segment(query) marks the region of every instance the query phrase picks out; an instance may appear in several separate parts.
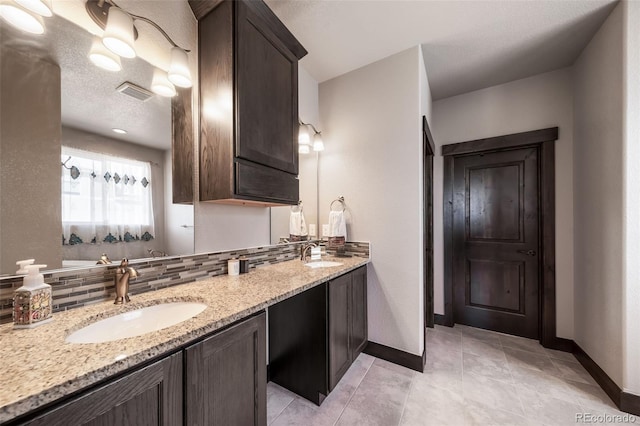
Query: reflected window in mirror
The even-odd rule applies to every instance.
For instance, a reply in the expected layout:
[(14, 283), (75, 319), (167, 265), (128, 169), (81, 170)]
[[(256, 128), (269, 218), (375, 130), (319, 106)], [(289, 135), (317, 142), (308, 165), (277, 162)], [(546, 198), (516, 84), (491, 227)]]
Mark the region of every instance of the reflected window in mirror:
[(62, 194), (62, 211), (63, 245), (114, 243), (118, 242), (151, 241), (155, 236), (151, 184), (151, 167), (150, 163), (66, 147), (62, 146), (61, 154), (62, 170), (61, 176)]

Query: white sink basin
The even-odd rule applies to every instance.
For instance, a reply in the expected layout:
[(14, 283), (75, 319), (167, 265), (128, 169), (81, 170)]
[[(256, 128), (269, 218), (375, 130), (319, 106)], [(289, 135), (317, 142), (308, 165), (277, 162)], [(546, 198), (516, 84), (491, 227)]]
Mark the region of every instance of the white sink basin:
[(70, 343), (100, 343), (138, 336), (178, 324), (197, 315), (206, 309), (207, 305), (201, 303), (179, 302), (173, 302), (154, 305), (110, 317), (91, 324), (70, 334), (65, 340)]
[(312, 268), (322, 268), (333, 267), (342, 265), (342, 263), (340, 262), (328, 261), (318, 261), (314, 262), (306, 263), (305, 266)]

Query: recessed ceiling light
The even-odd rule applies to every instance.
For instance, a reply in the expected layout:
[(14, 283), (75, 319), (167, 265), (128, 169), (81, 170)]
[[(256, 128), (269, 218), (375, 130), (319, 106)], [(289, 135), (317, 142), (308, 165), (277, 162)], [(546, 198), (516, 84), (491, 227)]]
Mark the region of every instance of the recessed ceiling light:
[(113, 128), (112, 131), (119, 134), (127, 134), (127, 131), (122, 129), (117, 128)]

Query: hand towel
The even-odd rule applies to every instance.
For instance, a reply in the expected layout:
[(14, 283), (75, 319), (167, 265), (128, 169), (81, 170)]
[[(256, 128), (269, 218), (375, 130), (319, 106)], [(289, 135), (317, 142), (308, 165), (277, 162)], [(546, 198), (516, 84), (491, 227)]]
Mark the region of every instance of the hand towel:
[(344, 211), (330, 211), (329, 220), (329, 246), (335, 247), (344, 245), (347, 239), (346, 221)]
[(303, 212), (301, 211), (294, 212), (292, 211), (290, 215), (290, 222), (289, 226), (290, 232), (290, 241), (295, 241), (306, 240), (308, 233), (306, 223)]

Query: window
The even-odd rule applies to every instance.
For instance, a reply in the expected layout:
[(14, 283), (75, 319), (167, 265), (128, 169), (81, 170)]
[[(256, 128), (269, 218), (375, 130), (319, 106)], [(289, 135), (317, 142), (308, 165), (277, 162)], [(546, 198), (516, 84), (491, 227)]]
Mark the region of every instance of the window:
[(151, 170), (150, 163), (138, 161), (66, 147), (62, 147), (61, 159), (62, 163), (62, 210), (63, 244), (102, 243), (128, 242), (141, 240), (146, 241), (153, 239), (154, 231), (151, 186)]

